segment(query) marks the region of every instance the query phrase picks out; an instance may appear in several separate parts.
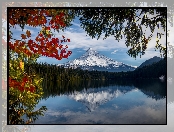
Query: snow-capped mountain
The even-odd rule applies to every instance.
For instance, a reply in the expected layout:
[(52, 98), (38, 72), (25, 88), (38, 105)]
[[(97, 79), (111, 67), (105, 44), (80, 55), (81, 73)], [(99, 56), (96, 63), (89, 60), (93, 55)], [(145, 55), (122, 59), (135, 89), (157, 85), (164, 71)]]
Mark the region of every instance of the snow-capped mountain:
[(109, 58), (105, 56), (100, 54), (96, 51), (91, 48), (89, 48), (83, 55), (76, 59), (71, 61), (66, 62), (63, 66), (68, 67), (76, 68), (79, 67), (84, 70), (92, 70), (105, 71), (116, 72), (127, 71), (131, 71), (135, 70), (136, 67), (134, 66), (127, 65), (121, 62), (116, 61)]

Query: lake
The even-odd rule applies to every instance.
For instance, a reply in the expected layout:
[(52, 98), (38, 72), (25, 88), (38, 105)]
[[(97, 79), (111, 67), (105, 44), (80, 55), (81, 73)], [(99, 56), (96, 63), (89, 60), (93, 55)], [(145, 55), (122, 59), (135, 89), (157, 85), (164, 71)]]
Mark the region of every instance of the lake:
[(167, 86), (166, 81), (162, 82), (158, 79), (144, 80), (138, 79), (140, 80), (123, 80), (111, 81), (100, 80), (87, 81), (65, 82), (44, 82), (44, 96), (37, 106), (36, 109), (40, 108), (42, 106), (46, 106), (47, 110), (44, 115), (39, 117), (33, 124), (166, 124), (166, 104)]

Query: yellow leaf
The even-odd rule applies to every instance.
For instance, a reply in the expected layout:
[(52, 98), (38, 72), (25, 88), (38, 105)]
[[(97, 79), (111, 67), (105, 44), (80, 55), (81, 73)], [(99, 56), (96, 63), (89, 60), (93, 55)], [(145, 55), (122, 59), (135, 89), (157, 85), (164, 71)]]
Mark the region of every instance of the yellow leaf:
[(20, 67), (22, 70), (23, 72), (24, 68), (24, 62), (20, 61)]

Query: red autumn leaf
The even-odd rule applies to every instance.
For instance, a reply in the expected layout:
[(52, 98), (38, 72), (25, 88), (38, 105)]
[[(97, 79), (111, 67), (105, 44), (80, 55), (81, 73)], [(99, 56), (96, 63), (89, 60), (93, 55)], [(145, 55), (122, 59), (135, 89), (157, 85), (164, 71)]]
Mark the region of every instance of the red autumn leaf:
[(70, 39), (67, 39), (68, 42), (70, 42)]
[[(59, 48), (61, 50), (63, 47), (63, 45), (59, 45), (59, 41), (59, 39), (57, 38), (52, 39), (51, 33), (50, 35), (45, 36), (42, 34), (38, 34), (38, 35), (36, 38), (37, 43), (30, 39), (26, 48), (21, 48), (28, 42), (18, 42), (9, 44), (9, 48), (12, 50), (13, 50), (18, 53), (20, 53), (22, 52), (28, 55), (31, 55), (35, 53), (47, 56), (56, 57), (59, 59), (59, 60), (63, 58), (61, 56), (57, 57), (58, 56), (58, 52), (57, 48)], [(51, 30), (51, 28), (57, 29), (61, 26), (65, 26), (64, 19), (64, 15), (66, 15), (62, 12), (54, 17), (51, 14), (53, 13), (50, 13), (51, 10), (44, 9), (38, 10), (25, 9), (25, 11), (19, 11), (15, 10), (11, 11), (9, 15), (14, 17), (8, 21), (12, 24), (10, 25), (19, 24), (17, 25), (21, 24), (21, 21), (18, 19), (22, 18), (19, 16), (26, 16), (26, 13), (29, 13), (28, 20), (27, 18), (26, 24), (30, 25), (31, 26), (42, 26), (47, 24), (47, 20), (46, 17), (53, 17), (50, 19), (49, 26), (46, 27), (46, 30)], [(31, 32), (28, 30), (27, 29), (26, 34), (21, 34), (22, 39), (27, 39), (27, 38), (31, 37)], [(60, 42), (70, 42), (70, 39), (65, 39), (65, 36), (62, 35), (63, 38)], [(65, 46), (65, 48), (68, 48), (68, 46)], [(43, 49), (41, 50), (38, 49)]]
[(62, 49), (63, 45), (59, 45), (59, 49)]
[(68, 52), (69, 57), (72, 53), (72, 51), (68, 51)]
[(24, 91), (24, 87), (18, 87), (18, 91), (19, 89), (22, 93)]
[(51, 34), (48, 34), (47, 37), (50, 38), (51, 38)]
[(23, 82), (27, 82), (28, 80), (27, 76), (26, 78), (25, 76), (22, 80)]
[(50, 30), (50, 27), (46, 27), (46, 30)]
[(42, 35), (41, 33), (37, 36), (42, 37), (43, 37), (43, 33)]
[(30, 92), (34, 93), (33, 92), (35, 91), (35, 87), (33, 86), (30, 87)]
[(21, 85), (23, 88), (25, 86), (25, 82), (22, 82)]
[(59, 29), (59, 26), (57, 25), (56, 24), (54, 28), (56, 29)]

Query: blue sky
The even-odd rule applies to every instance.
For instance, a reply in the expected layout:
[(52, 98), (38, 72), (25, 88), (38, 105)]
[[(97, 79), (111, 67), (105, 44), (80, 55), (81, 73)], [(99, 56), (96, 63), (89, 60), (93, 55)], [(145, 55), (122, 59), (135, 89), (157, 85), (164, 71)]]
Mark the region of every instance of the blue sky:
[[(91, 48), (108, 57), (114, 60), (127, 64), (135, 66), (138, 66), (146, 60), (151, 58), (155, 56), (159, 56), (160, 58), (160, 55), (159, 50), (155, 51), (154, 47), (156, 42), (156, 34), (161, 30), (156, 29), (153, 36), (151, 41), (149, 43), (146, 53), (140, 59), (139, 55), (136, 59), (129, 56), (126, 52), (128, 51), (129, 47), (128, 48), (126, 47), (124, 37), (121, 41), (117, 42), (113, 36), (111, 36), (104, 40), (103, 39), (104, 34), (103, 33), (98, 41), (97, 38), (92, 39), (92, 38), (88, 36), (84, 29), (80, 27), (80, 23), (77, 17), (73, 22), (72, 20), (72, 26), (66, 28), (64, 32), (63, 31), (57, 32), (53, 30), (52, 31), (55, 35), (55, 37), (57, 37), (62, 40), (62, 35), (63, 35), (71, 40), (71, 42), (67, 43), (63, 43), (63, 45), (68, 45), (68, 50), (71, 50), (72, 52), (71, 56), (68, 57), (61, 60), (57, 60), (53, 58), (47, 57), (43, 57), (38, 58), (37, 62), (46, 62), (50, 64), (61, 64), (74, 59), (80, 56), (84, 53), (85, 53), (88, 48)], [(23, 31), (20, 27), (16, 26), (16, 30), (14, 27), (12, 30), (13, 34), (14, 33), (13, 37), (15, 38), (19, 38), (20, 34), (27, 31), (28, 30), (30, 30), (31, 34), (32, 34), (31, 39), (34, 39), (37, 35), (38, 33), (41, 29), (41, 27), (31, 27), (27, 25)], [(163, 35), (163, 38), (160, 40), (161, 44), (165, 45), (166, 43), (166, 37), (167, 36)], [(149, 34), (150, 36), (150, 29), (143, 27), (143, 30), (146, 30), (148, 36)]]

